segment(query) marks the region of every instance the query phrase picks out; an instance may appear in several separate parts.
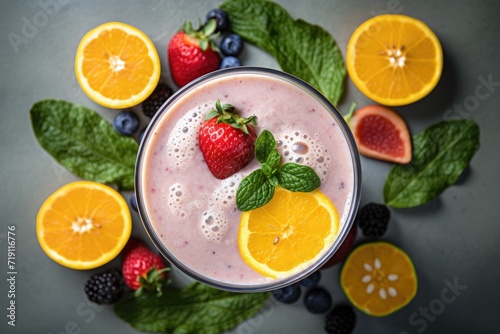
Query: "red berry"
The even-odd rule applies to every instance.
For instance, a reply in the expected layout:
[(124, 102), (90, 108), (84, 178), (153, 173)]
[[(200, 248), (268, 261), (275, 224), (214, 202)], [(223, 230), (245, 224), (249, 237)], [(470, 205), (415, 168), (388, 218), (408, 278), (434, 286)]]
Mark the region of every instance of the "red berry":
[(199, 131), (199, 146), (209, 169), (216, 178), (224, 179), (232, 175), (247, 165), (254, 158), (254, 149), (256, 138), (256, 134), (251, 125), (255, 125), (258, 122), (255, 116), (244, 118), (235, 113), (235, 107), (230, 104), (221, 104), (220, 100), (216, 100), (215, 109), (210, 110), (205, 116), (205, 120)]
[(337, 251), (320, 269), (326, 269), (331, 267), (341, 262), (346, 258), (354, 244), (357, 234), (357, 226), (353, 225), (346, 238), (340, 247)]
[[(129, 242), (130, 247), (126, 247), (123, 257), (122, 272), (125, 282), (132, 290), (136, 290), (144, 286), (140, 282), (141, 277), (147, 278), (147, 274), (154, 268), (160, 270), (166, 267), (162, 258), (158, 255), (154, 253), (143, 243), (134, 238)], [(164, 272), (161, 276), (161, 280), (166, 279), (166, 275)]]
[(175, 83), (180, 87), (203, 75), (218, 69), (220, 61), (220, 57), (216, 50), (213, 40), (213, 36), (216, 26), (208, 26), (202, 27), (198, 30), (194, 30), (188, 21), (181, 31), (177, 32), (170, 41), (167, 48), (168, 60), (171, 74)]

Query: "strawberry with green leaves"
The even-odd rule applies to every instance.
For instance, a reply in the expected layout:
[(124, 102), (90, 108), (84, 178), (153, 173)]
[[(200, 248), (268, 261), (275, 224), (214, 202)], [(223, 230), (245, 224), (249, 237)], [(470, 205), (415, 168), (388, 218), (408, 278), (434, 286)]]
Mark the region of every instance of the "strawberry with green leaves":
[(256, 138), (256, 134), (252, 126), (256, 124), (257, 120), (255, 115), (245, 119), (234, 112), (235, 107), (230, 104), (221, 104), (218, 99), (216, 103), (216, 108), (207, 113), (199, 131), (199, 146), (201, 150), (208, 167), (214, 176), (219, 179), (224, 179), (232, 175), (247, 165), (254, 158), (254, 147)]
[(123, 259), (122, 268), (122, 273), (124, 280), (128, 287), (135, 291), (136, 296), (146, 291), (154, 291), (159, 295), (161, 295), (163, 283), (166, 283), (166, 272), (169, 268), (165, 264), (162, 257), (152, 252), (143, 242), (136, 238), (131, 238), (122, 254)]
[(211, 18), (206, 24), (198, 29), (194, 29), (190, 21), (185, 22), (181, 30), (176, 33), (169, 42), (167, 49), (169, 66), (172, 77), (175, 83), (179, 86), (183, 86), (195, 79), (203, 75), (218, 69), (220, 61), (220, 56), (214, 40), (219, 34), (215, 32), (217, 28), (217, 21)]

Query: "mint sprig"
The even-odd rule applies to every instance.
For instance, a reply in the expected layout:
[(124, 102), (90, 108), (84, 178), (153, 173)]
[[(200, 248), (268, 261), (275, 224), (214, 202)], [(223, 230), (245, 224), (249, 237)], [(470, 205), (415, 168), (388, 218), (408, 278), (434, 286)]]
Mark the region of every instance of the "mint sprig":
[(270, 131), (264, 130), (257, 138), (255, 144), (255, 155), (257, 159), (261, 164), (261, 168), (254, 171), (242, 180), (238, 188), (236, 195), (236, 205), (240, 211), (249, 211), (263, 206), (269, 202), (272, 198), (276, 187), (279, 186), (294, 192), (308, 192), (317, 189), (320, 185), (320, 178), (311, 167), (289, 162), (280, 166), (281, 161), (281, 157), (277, 149), (277, 143), (274, 137)]

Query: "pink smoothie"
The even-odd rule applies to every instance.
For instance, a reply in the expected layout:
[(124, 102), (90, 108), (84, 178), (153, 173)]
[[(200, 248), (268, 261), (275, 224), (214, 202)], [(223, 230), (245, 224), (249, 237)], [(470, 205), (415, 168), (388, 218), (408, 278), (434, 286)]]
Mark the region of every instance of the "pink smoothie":
[(219, 180), (211, 174), (199, 149), (197, 134), (205, 114), (214, 107), (217, 99), (234, 105), (238, 113), (244, 117), (254, 115), (258, 116), (257, 134), (264, 129), (271, 130), (277, 141), (283, 162), (292, 161), (311, 166), (321, 178), (320, 190), (328, 196), (336, 207), (341, 218), (341, 231), (346, 222), (354, 191), (353, 159), (344, 135), (336, 121), (320, 102), (295, 85), (279, 79), (257, 73), (239, 74), (217, 78), (193, 89), (183, 96), (154, 122), (143, 144), (142, 171), (139, 176), (140, 189), (143, 205), (141, 216), (147, 216), (153, 230), (172, 256), (189, 269), (211, 280), (240, 285), (259, 285), (273, 280), (259, 274), (247, 265), (240, 256), (237, 239), (240, 215), (235, 203), (236, 190), (243, 177), (261, 166), (255, 159), (241, 171), (225, 180)]

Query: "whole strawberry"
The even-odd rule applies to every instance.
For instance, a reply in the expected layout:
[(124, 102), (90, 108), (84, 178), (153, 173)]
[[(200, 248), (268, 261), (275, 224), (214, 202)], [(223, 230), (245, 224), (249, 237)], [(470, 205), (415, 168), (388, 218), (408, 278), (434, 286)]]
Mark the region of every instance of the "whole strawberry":
[(136, 295), (141, 294), (144, 290), (155, 291), (159, 294), (161, 294), (162, 286), (166, 279), (166, 272), (168, 269), (160, 256), (154, 253), (141, 241), (133, 237), (129, 242), (128, 247), (125, 248), (123, 255), (122, 272), (124, 280), (127, 286), (136, 291)]
[(219, 179), (224, 179), (232, 175), (247, 165), (253, 159), (255, 142), (257, 136), (251, 124), (256, 125), (256, 117), (242, 118), (234, 112), (234, 106), (227, 104), (222, 105), (218, 99), (216, 105), (216, 109), (212, 110), (205, 116), (205, 120), (200, 129), (199, 134), (199, 146), (201, 150), (208, 167), (214, 176)]
[(215, 31), (217, 27), (217, 21), (211, 18), (204, 26), (197, 30), (193, 28), (191, 22), (187, 21), (181, 30), (174, 35), (170, 41), (167, 48), (169, 66), (171, 74), (175, 83), (179, 86), (183, 86), (193, 80), (203, 75), (218, 69), (220, 61), (218, 50), (214, 43), (214, 39), (218, 35)]

